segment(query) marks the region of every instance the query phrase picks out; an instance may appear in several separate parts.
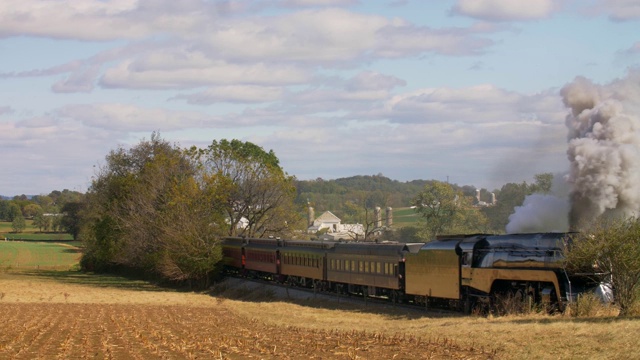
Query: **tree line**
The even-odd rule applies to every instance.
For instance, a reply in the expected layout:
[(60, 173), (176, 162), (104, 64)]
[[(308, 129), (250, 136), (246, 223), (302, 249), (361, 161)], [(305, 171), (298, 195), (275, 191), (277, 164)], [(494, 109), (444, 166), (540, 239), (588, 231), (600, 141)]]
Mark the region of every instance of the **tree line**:
[(73, 229), (70, 225), (71, 218), (62, 215), (70, 212), (72, 208), (81, 202), (83, 194), (79, 192), (66, 189), (61, 191), (55, 190), (46, 195), (37, 195), (30, 197), (24, 194), (15, 196), (11, 199), (0, 199), (0, 221), (11, 222), (13, 231), (18, 234), (26, 229), (26, 219), (31, 220), (34, 227), (39, 229), (40, 232), (66, 232), (73, 233)]

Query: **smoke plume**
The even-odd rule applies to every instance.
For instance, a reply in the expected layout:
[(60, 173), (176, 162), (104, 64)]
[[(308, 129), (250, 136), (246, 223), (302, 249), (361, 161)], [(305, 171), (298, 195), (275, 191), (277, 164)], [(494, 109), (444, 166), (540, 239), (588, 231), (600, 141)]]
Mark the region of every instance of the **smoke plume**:
[(569, 191), (561, 191), (550, 195), (534, 194), (526, 198), (523, 205), (515, 208), (506, 229), (508, 233), (525, 232), (578, 230), (601, 216), (610, 217), (622, 217), (637, 216), (640, 211), (640, 71), (634, 71), (624, 78), (605, 85), (598, 85), (583, 77), (578, 77), (572, 82), (563, 87), (560, 92), (565, 106), (570, 110), (565, 121), (568, 131), (568, 146), (567, 155), (570, 162), (569, 174), (561, 178), (569, 187)]
[(568, 180), (571, 185), (569, 222), (572, 229), (576, 230), (601, 216), (635, 216), (640, 208), (640, 120), (638, 111), (640, 107), (640, 73), (635, 72), (622, 79), (605, 86), (596, 85), (585, 78), (579, 77), (560, 91), (564, 104), (571, 110), (565, 119), (569, 131), (567, 153), (570, 163), (570, 170)]
[(522, 206), (515, 207), (514, 213), (509, 216), (509, 222), (506, 227), (507, 233), (553, 232), (566, 232), (569, 228), (568, 216), (570, 208), (569, 197), (570, 189), (566, 180), (566, 175), (555, 173), (551, 189), (550, 194), (533, 194), (526, 197)]

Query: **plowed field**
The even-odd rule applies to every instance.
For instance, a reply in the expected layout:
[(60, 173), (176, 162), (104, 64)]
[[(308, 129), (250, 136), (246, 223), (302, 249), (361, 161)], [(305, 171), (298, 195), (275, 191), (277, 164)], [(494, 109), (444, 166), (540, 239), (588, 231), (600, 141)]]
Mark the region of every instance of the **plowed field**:
[(67, 283), (18, 274), (0, 274), (0, 359), (258, 359), (395, 359), (446, 358), (482, 359), (494, 357), (492, 352), (470, 346), (461, 346), (443, 338), (429, 340), (419, 336), (391, 334), (370, 330), (314, 329), (294, 324), (279, 325), (258, 317), (249, 317), (233, 310), (242, 302), (222, 300), (208, 295), (155, 290), (136, 290)]

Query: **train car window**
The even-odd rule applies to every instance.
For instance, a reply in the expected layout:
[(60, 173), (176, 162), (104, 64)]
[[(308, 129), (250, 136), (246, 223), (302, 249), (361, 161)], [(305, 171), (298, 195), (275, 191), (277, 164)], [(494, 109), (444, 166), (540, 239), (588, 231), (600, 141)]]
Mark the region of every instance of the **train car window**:
[(369, 273), (370, 268), (370, 264), (369, 262), (365, 262), (365, 266), (364, 271), (367, 273)]
[(380, 262), (376, 262), (376, 271), (379, 275), (380, 274), (382, 273), (381, 263)]
[(351, 260), (351, 272), (356, 272), (356, 262), (355, 260)]
[(398, 266), (396, 263), (393, 268), (394, 272), (393, 273), (394, 276), (397, 276), (398, 274)]

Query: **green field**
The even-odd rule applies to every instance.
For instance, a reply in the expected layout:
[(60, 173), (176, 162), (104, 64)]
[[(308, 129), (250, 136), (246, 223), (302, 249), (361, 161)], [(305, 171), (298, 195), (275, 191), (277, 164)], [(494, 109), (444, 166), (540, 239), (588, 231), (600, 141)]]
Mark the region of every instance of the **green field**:
[(0, 241), (0, 268), (6, 269), (11, 268), (50, 269), (67, 270), (77, 264), (80, 256), (80, 249), (74, 246), (68, 244), (33, 242), (7, 241)]
[(65, 233), (42, 233), (36, 228), (32, 226), (33, 220), (26, 220), (26, 228), (20, 233), (13, 233), (12, 225), (11, 222), (0, 222), (0, 240), (8, 239), (9, 240), (36, 240), (43, 241), (47, 240), (60, 241), (68, 241), (73, 240), (72, 235)]
[(414, 209), (408, 207), (406, 208), (393, 209), (393, 222), (394, 226), (398, 227), (407, 226), (413, 226), (417, 223), (420, 218), (420, 215), (416, 213), (415, 209)]

